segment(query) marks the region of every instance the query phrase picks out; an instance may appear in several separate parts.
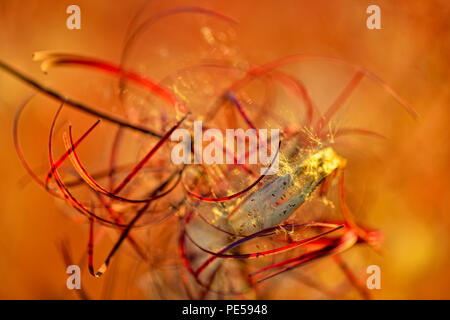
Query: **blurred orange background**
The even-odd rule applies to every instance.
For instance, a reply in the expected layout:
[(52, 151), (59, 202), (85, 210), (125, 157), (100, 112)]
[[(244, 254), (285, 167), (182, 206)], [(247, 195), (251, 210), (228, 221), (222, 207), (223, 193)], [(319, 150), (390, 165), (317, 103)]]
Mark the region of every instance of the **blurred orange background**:
[[(398, 121), (389, 134), (395, 151), (383, 160), (382, 171), (372, 172), (372, 188), (382, 189), (375, 202), (365, 206), (369, 223), (384, 232), (383, 255), (369, 261), (382, 267), (382, 289), (374, 293), (376, 299), (450, 299), (450, 216), (448, 201), (450, 197), (449, 149), (450, 93), (450, 3), (446, 0), (414, 1), (357, 0), (339, 1), (301, 1), (232, 0), (227, 1), (153, 1), (146, 10), (152, 12), (180, 5), (197, 5), (216, 10), (239, 21), (240, 48), (253, 63), (262, 63), (294, 53), (309, 53), (335, 57), (360, 65), (378, 75), (415, 108), (421, 117), (416, 122)], [(60, 239), (69, 239), (75, 256), (80, 256), (86, 247), (87, 227), (74, 224), (61, 212), (63, 207), (34, 183), (22, 183), (26, 174), (19, 161), (13, 146), (12, 126), (15, 110), (33, 90), (0, 70), (0, 133), (2, 163), (0, 173), (0, 299), (77, 299), (76, 295), (65, 288), (67, 275), (59, 246)], [(42, 50), (55, 50), (100, 58), (117, 63), (123, 46), (127, 26), (146, 1), (77, 0), (73, 1), (27, 0), (20, 1), (4, 0), (0, 2), (0, 58), (51, 87), (65, 74), (59, 70), (56, 77), (50, 78), (42, 74), (37, 63), (31, 61), (32, 52)], [(58, 104), (39, 97), (41, 106), (28, 111), (23, 121), (21, 135), (28, 141), (26, 151), (44, 163), (49, 119)], [(83, 277), (83, 285), (94, 298), (149, 298), (138, 284), (130, 287), (125, 277), (117, 270), (114, 289), (107, 293), (109, 280)], [(81, 8), (82, 30), (67, 30), (66, 25), (66, 7), (75, 3)], [(381, 7), (382, 30), (367, 30), (366, 25), (366, 9), (371, 3)], [(58, 89), (70, 91), (79, 80), (65, 79)], [(133, 266), (132, 259), (125, 257), (120, 267), (124, 274)], [(273, 298), (296, 298), (293, 294), (278, 292)], [(379, 114), (379, 120), (390, 115)]]

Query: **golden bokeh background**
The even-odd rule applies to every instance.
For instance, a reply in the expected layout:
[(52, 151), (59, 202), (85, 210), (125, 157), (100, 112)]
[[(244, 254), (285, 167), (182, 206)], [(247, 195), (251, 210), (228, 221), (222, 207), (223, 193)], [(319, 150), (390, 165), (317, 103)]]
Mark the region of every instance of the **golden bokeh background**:
[[(381, 77), (416, 109), (420, 116), (416, 122), (398, 121), (389, 133), (393, 149), (374, 173), (367, 173), (371, 187), (380, 189), (376, 201), (367, 206), (367, 220), (373, 226), (382, 230), (385, 236), (383, 256), (368, 262), (381, 265), (382, 289), (374, 293), (374, 299), (450, 299), (450, 212), (448, 202), (450, 198), (450, 132), (449, 128), (450, 114), (450, 4), (447, 0), (413, 1), (364, 0), (328, 1), (287, 0), (283, 1), (250, 0), (206, 1), (153, 1), (147, 9), (151, 12), (180, 5), (197, 5), (216, 10), (239, 21), (241, 49), (253, 63), (262, 63), (294, 53), (305, 53), (336, 57), (360, 65)], [(76, 295), (65, 287), (67, 275), (59, 246), (62, 239), (69, 239), (75, 257), (81, 255), (86, 246), (87, 227), (72, 223), (62, 211), (66, 210), (34, 183), (24, 183), (25, 173), (14, 150), (12, 134), (13, 117), (18, 106), (33, 90), (0, 70), (0, 144), (1, 148), (0, 189), (0, 299), (77, 299)], [(127, 26), (146, 1), (139, 0), (120, 1), (96, 0), (59, 1), (54, 0), (1, 0), (0, 5), (0, 58), (44, 83), (54, 85), (65, 76), (60, 70), (54, 78), (43, 75), (37, 63), (31, 61), (32, 52), (42, 50), (55, 50), (103, 58), (118, 63)], [(128, 280), (134, 264), (130, 257), (125, 256), (112, 274), (115, 279), (93, 279), (83, 275), (83, 285), (93, 298), (149, 298), (138, 284), (130, 284)], [(34, 108), (30, 109), (23, 121), (21, 134), (27, 142), (26, 152), (44, 163), (49, 119), (58, 104), (40, 97)], [(366, 29), (366, 7), (375, 3), (381, 7), (382, 30)], [(66, 9), (72, 3), (81, 7), (82, 30), (67, 30), (66, 25)], [(83, 80), (65, 78), (58, 89), (70, 91)], [(275, 298), (294, 298), (296, 294), (277, 291)], [(375, 118), (381, 121), (391, 115), (380, 112)], [(295, 286), (287, 286), (287, 290), (297, 290)], [(392, 104), (392, 108), (400, 107), (386, 98)], [(113, 290), (109, 283), (114, 280)]]

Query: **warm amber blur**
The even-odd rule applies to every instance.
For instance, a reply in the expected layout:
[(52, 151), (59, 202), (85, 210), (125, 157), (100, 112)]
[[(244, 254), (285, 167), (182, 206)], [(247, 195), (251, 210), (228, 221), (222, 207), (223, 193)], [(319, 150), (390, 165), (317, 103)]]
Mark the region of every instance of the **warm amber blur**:
[[(395, 115), (395, 123), (387, 130), (391, 150), (373, 170), (359, 178), (365, 181), (366, 189), (352, 190), (350, 204), (365, 210), (363, 222), (384, 232), (383, 255), (367, 254), (367, 264), (380, 264), (382, 275), (382, 289), (373, 294), (376, 299), (450, 299), (450, 218), (447, 201), (450, 197), (449, 149), (450, 93), (450, 5), (448, 0), (416, 1), (360, 0), (338, 1), (318, 0), (264, 1), (258, 0), (204, 1), (194, 4), (214, 9), (239, 21), (239, 49), (253, 63), (262, 63), (294, 53), (305, 53), (336, 57), (364, 67), (379, 76), (416, 109), (420, 116), (417, 122), (410, 121), (407, 114), (379, 88), (380, 99), (364, 101), (364, 91), (358, 93), (357, 101), (373, 105), (384, 103)], [(68, 209), (27, 178), (15, 152), (11, 133), (14, 113), (25, 97), (30, 96), (32, 89), (0, 70), (0, 100), (2, 156), (0, 202), (0, 299), (80, 298), (66, 288), (66, 272), (60, 248), (61, 240), (70, 241), (71, 253), (77, 259), (84, 253), (87, 242), (87, 225), (72, 223), (65, 213)], [(127, 26), (146, 1), (138, 0), (121, 1), (93, 0), (64, 1), (54, 0), (1, 0), (0, 5), (0, 58), (37, 79), (64, 92), (86, 96), (86, 87), (78, 74), (73, 79), (63, 77), (71, 72), (57, 71), (51, 77), (42, 75), (37, 63), (31, 61), (32, 52), (42, 50), (55, 50), (97, 57), (118, 63)], [(133, 254), (125, 254), (118, 257), (109, 277), (98, 279), (83, 275), (83, 287), (92, 298), (150, 298), (143, 285), (142, 275), (137, 275)], [(58, 103), (39, 96), (24, 116), (21, 132), (26, 154), (31, 156), (39, 173), (46, 161), (48, 125)], [(366, 25), (366, 7), (375, 3), (381, 7), (382, 30), (367, 30)], [(67, 30), (66, 25), (66, 6), (76, 4), (81, 7), (82, 30)], [(299, 285), (293, 284), (275, 292), (270, 298), (309, 298), (297, 292)], [(149, 12), (192, 3), (188, 1), (156, 1), (147, 8)], [(385, 107), (375, 119), (380, 122), (391, 116)], [(357, 275), (365, 278), (365, 266), (356, 266)], [(315, 99), (328, 101), (327, 92)], [(95, 94), (101, 97), (102, 89), (94, 88)], [(170, 28), (167, 32), (176, 35), (177, 28)], [(351, 259), (352, 253), (342, 255)]]

